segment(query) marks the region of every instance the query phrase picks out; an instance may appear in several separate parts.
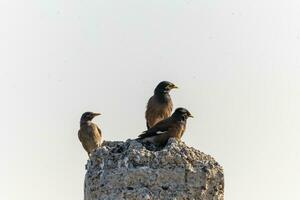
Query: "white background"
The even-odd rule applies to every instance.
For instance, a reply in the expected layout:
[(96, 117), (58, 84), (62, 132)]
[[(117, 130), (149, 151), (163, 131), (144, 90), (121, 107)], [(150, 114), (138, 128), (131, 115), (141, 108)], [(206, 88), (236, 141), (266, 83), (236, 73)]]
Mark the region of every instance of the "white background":
[(250, 1), (232, 0), (223, 1), (217, 0), (156, 0), (150, 1), (130, 0), (126, 1), (70, 0), (1, 0), (0, 5), (0, 132), (1, 136), (0, 143), (0, 200), (34, 200), (83, 200), (83, 181), (87, 156), (77, 138), (80, 116), (85, 110), (100, 112), (104, 114), (94, 120), (102, 128), (105, 140), (124, 140), (135, 137), (145, 129), (144, 111), (146, 102), (153, 92), (154, 87), (162, 80), (169, 80), (181, 88), (171, 92), (175, 107), (184, 106), (196, 117), (188, 121), (188, 127), (183, 139), (187, 144), (215, 157), (225, 170), (225, 200), (265, 200), (300, 199), (299, 190), (300, 91), (300, 2), (296, 0), (285, 1), (277, 0), (254, 0)]

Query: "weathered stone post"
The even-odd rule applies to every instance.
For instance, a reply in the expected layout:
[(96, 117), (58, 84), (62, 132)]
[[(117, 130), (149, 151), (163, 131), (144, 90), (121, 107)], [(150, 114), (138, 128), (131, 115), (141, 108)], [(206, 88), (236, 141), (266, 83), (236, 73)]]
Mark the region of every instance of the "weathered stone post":
[(88, 162), (85, 180), (85, 200), (119, 200), (123, 199), (138, 200), (154, 200), (158, 199), (167, 200), (224, 200), (224, 177), (222, 168), (212, 157), (201, 152), (193, 148), (186, 146), (184, 142), (178, 141), (174, 139), (170, 139), (167, 145), (162, 150), (155, 149), (149, 150), (142, 144), (134, 140), (128, 140), (125, 142), (104, 142), (103, 146), (96, 151)]

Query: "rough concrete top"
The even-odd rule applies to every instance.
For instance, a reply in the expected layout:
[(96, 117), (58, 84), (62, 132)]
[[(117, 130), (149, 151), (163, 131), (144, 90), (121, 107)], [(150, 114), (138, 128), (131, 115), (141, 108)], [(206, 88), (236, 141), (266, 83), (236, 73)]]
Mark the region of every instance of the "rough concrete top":
[(223, 200), (224, 192), (224, 182), (223, 169), (212, 157), (186, 145), (182, 142), (175, 139), (171, 138), (166, 146), (160, 149), (141, 143), (135, 140), (128, 140), (125, 142), (113, 142), (105, 141), (102, 147), (96, 150), (87, 164), (87, 170), (85, 180), (85, 200), (107, 200), (124, 199), (137, 200), (155, 199), (178, 200), (185, 199), (214, 200)]

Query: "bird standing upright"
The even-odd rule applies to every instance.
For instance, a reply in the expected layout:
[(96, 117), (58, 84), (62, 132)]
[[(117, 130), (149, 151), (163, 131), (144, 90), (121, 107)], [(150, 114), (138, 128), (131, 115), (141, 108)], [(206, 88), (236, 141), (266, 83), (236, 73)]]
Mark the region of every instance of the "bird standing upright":
[(100, 115), (100, 113), (86, 112), (82, 114), (80, 121), (80, 128), (78, 132), (78, 136), (80, 141), (82, 144), (82, 145), (87, 152), (89, 157), (90, 157), (91, 153), (101, 145), (103, 140), (101, 131), (97, 125), (91, 122), (94, 117)]
[(151, 128), (143, 132), (144, 133), (138, 136), (139, 140), (141, 140), (145, 142), (149, 142), (153, 143), (158, 146), (161, 146), (166, 144), (169, 138), (174, 137), (180, 140), (186, 128), (186, 122), (189, 117), (193, 117), (189, 111), (187, 109), (183, 108), (177, 108), (173, 114), (170, 117), (159, 122)]
[(177, 88), (179, 88), (172, 83), (167, 81), (161, 81), (157, 86), (154, 91), (154, 95), (148, 100), (146, 111), (145, 113), (146, 123), (148, 129), (152, 127), (159, 122), (167, 118), (171, 115), (173, 107), (172, 99), (171, 98), (169, 93), (171, 89)]

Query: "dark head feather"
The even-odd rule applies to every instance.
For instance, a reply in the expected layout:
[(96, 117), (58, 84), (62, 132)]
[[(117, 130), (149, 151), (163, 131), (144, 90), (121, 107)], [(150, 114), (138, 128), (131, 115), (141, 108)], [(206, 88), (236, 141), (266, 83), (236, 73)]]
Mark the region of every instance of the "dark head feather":
[(175, 119), (180, 120), (184, 120), (184, 121), (188, 119), (189, 117), (193, 117), (189, 111), (187, 109), (180, 107), (181, 108), (177, 108), (172, 115)]
[(164, 81), (160, 82), (157, 86), (154, 91), (155, 94), (164, 94), (169, 93), (170, 90), (174, 88), (177, 88), (177, 86), (176, 86), (172, 83), (168, 81)]
[(90, 121), (96, 116), (100, 115), (100, 113), (88, 112), (84, 112), (86, 113), (83, 113), (80, 120), (80, 124)]

